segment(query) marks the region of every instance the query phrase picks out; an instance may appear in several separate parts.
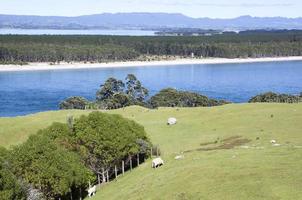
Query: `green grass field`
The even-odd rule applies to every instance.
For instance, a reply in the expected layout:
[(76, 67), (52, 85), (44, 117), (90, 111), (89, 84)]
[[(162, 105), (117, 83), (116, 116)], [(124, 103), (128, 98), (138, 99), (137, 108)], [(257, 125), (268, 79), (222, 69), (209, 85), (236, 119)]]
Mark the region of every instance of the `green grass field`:
[[(150, 110), (139, 107), (131, 107), (124, 109), (109, 111), (109, 113), (117, 113), (136, 121), (144, 126), (153, 143), (160, 145), (165, 165), (155, 170), (151, 168), (150, 160), (134, 170), (102, 187), (93, 199), (99, 200), (104, 199), (215, 199), (247, 200), (264, 199), (302, 199), (302, 104), (231, 104), (226, 106), (207, 108), (161, 108), (157, 110)], [(56, 112), (47, 112), (24, 117), (10, 118), (0, 118), (0, 145), (7, 147), (23, 142), (31, 134), (55, 121), (65, 122), (67, 115), (77, 116), (88, 113), (88, 111), (58, 111)], [(176, 117), (178, 121), (177, 125), (169, 127), (166, 123), (168, 117)], [(181, 152), (186, 152), (183, 159), (179, 160), (173, 158)], [(282, 146), (274, 146), (270, 143), (273, 138)], [(205, 143), (213, 143), (206, 146)]]

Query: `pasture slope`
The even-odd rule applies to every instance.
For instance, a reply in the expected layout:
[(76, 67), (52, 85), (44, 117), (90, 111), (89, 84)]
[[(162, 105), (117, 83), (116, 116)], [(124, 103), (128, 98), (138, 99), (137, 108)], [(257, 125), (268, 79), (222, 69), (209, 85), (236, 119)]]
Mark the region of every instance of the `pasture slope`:
[[(131, 107), (107, 112), (112, 113), (117, 113), (136, 121), (144, 126), (153, 143), (159, 145), (163, 153), (162, 157), (166, 164), (157, 170), (152, 169), (150, 160), (134, 170), (129, 172), (101, 188), (92, 200), (111, 199), (193, 199), (226, 200), (241, 199), (245, 200), (268, 199), (276, 200), (287, 199), (302, 199), (302, 104), (232, 104), (223, 106), (208, 108), (162, 108), (155, 110), (151, 110), (139, 107)], [(87, 114), (89, 111), (53, 111), (23, 117), (9, 118), (0, 118), (0, 145), (7, 147), (25, 141), (29, 134), (34, 134), (38, 129), (43, 128), (55, 121), (65, 122), (68, 114), (76, 117), (82, 114)], [(177, 125), (169, 127), (165, 124), (169, 117), (176, 117), (178, 121)], [(173, 158), (181, 152), (184, 152), (184, 158), (178, 161)], [(270, 143), (273, 138), (282, 146), (274, 146)]]

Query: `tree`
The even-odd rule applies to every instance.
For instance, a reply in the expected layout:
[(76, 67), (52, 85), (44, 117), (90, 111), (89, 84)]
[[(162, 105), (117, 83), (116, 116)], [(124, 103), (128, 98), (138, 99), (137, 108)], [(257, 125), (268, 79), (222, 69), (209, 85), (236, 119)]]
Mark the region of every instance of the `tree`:
[(129, 97), (133, 103), (131, 104), (141, 104), (146, 100), (144, 99), (148, 96), (149, 92), (146, 88), (142, 86), (141, 82), (137, 79), (135, 75), (131, 74), (128, 74), (126, 78), (126, 86), (127, 88), (126, 93)]
[[(102, 174), (103, 170), (107, 170), (116, 164), (120, 164), (121, 160), (128, 157), (128, 156), (135, 155), (140, 152), (141, 147), (137, 140), (142, 140), (147, 142), (145, 143), (150, 143), (147, 137), (143, 127), (132, 121), (124, 118), (118, 115), (114, 115), (98, 112), (93, 112), (87, 116), (82, 116), (78, 119), (75, 120), (74, 128), (74, 132), (76, 139), (76, 145), (81, 156), (85, 161), (86, 165), (97, 174)], [(141, 153), (146, 156), (148, 156), (144, 152)]]
[(90, 170), (87, 169), (81, 161), (80, 157), (75, 153), (68, 150), (55, 142), (48, 136), (44, 133), (54, 129), (47, 129), (47, 130), (31, 137), (23, 144), (14, 148), (11, 154), (12, 165), (14, 174), (20, 177), (35, 188), (41, 190), (47, 199), (61, 198), (72, 195), (72, 193), (76, 192), (81, 188), (86, 188), (90, 180), (93, 180), (93, 175)]
[(124, 84), (121, 80), (118, 80), (114, 78), (108, 78), (110, 79), (106, 80), (104, 84), (99, 87), (101, 87), (100, 90), (97, 91), (96, 98), (98, 102), (102, 102), (100, 101), (111, 99), (115, 94), (122, 93), (124, 90), (125, 85)]
[[(142, 86), (141, 82), (132, 74), (129, 74), (126, 79), (126, 85), (125, 85), (123, 81), (115, 79), (116, 78), (110, 78), (107, 80), (105, 82), (101, 87), (96, 96), (97, 102), (100, 108), (107, 109), (115, 109), (120, 108), (131, 105), (143, 105), (146, 98), (148, 94), (148, 90)], [(126, 86), (126, 90), (125, 91), (125, 86)]]
[(62, 109), (79, 109), (84, 110), (89, 103), (90, 102), (86, 99), (82, 97), (78, 97), (77, 96), (73, 97), (70, 97), (67, 99), (63, 101), (59, 104), (59, 108)]
[(253, 97), (249, 100), (249, 103), (255, 103), (259, 102), (268, 103), (297, 103), (302, 102), (301, 94), (300, 96), (298, 95), (297, 95), (279, 94), (271, 92), (266, 92), (268, 93), (262, 93), (264, 94), (257, 95)]
[(5, 149), (0, 147), (0, 200), (13, 200), (17, 199), (19, 200), (26, 199), (26, 193), (22, 187), (19, 180), (17, 178), (10, 170), (10, 164), (6, 157), (8, 153)]
[(168, 88), (162, 90), (157, 94), (151, 97), (151, 98), (148, 102), (150, 106), (154, 108), (159, 107), (197, 107), (201, 106), (202, 107), (215, 106), (222, 105), (227, 103), (229, 102), (216, 100), (214, 99), (210, 99), (207, 97), (196, 93), (183, 91), (178, 91), (172, 88)]
[(0, 195), (5, 195), (5, 199), (22, 199), (23, 192), (20, 188), (19, 184), (19, 180), (24, 182), (29, 196), (36, 196), (36, 194), (43, 194), (46, 199), (68, 199), (72, 197), (75, 199), (82, 195), (90, 182), (93, 183), (95, 179), (95, 174), (100, 175), (103, 171), (107, 171), (112, 167), (130, 156), (139, 154), (145, 157), (149, 155), (151, 143), (149, 141), (143, 127), (132, 121), (124, 118), (118, 115), (112, 115), (99, 112), (93, 112), (87, 116), (83, 116), (75, 120), (72, 126), (61, 123), (54, 123), (45, 129), (39, 130), (37, 134), (30, 136), (26, 142), (13, 148), (9, 153), (0, 149)]

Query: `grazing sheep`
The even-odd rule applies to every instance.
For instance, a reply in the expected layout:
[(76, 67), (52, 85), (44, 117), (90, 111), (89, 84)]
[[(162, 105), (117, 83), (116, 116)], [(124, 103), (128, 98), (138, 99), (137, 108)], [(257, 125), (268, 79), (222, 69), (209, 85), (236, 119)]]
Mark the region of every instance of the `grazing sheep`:
[(177, 123), (177, 119), (175, 118), (169, 118), (167, 122), (167, 125), (175, 125)]
[(175, 160), (179, 160), (184, 158), (184, 155), (177, 155), (176, 157), (175, 155)]
[(164, 164), (164, 161), (159, 157), (160, 158), (156, 158), (152, 160), (152, 168), (156, 168)]
[(88, 196), (91, 197), (95, 195), (96, 193), (96, 185), (88, 189)]
[(276, 140), (271, 140), (271, 144), (276, 144)]

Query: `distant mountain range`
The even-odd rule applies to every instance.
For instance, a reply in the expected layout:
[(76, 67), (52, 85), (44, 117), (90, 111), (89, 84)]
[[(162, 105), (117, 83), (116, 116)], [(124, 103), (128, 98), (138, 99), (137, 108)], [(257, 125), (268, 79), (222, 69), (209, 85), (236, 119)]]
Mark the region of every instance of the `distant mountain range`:
[(88, 15), (84, 16), (72, 17), (44, 16), (32, 16), (10, 15), (0, 15), (0, 28), (23, 28), (27, 29), (31, 28), (36, 29), (40, 28), (59, 29), (152, 29), (157, 30), (165, 28), (189, 28), (208, 29), (231, 30), (262, 29), (302, 29), (302, 18), (267, 17), (259, 17), (243, 16), (231, 19), (192, 18), (182, 14), (154, 13), (115, 13), (117, 14), (103, 13), (105, 14)]

